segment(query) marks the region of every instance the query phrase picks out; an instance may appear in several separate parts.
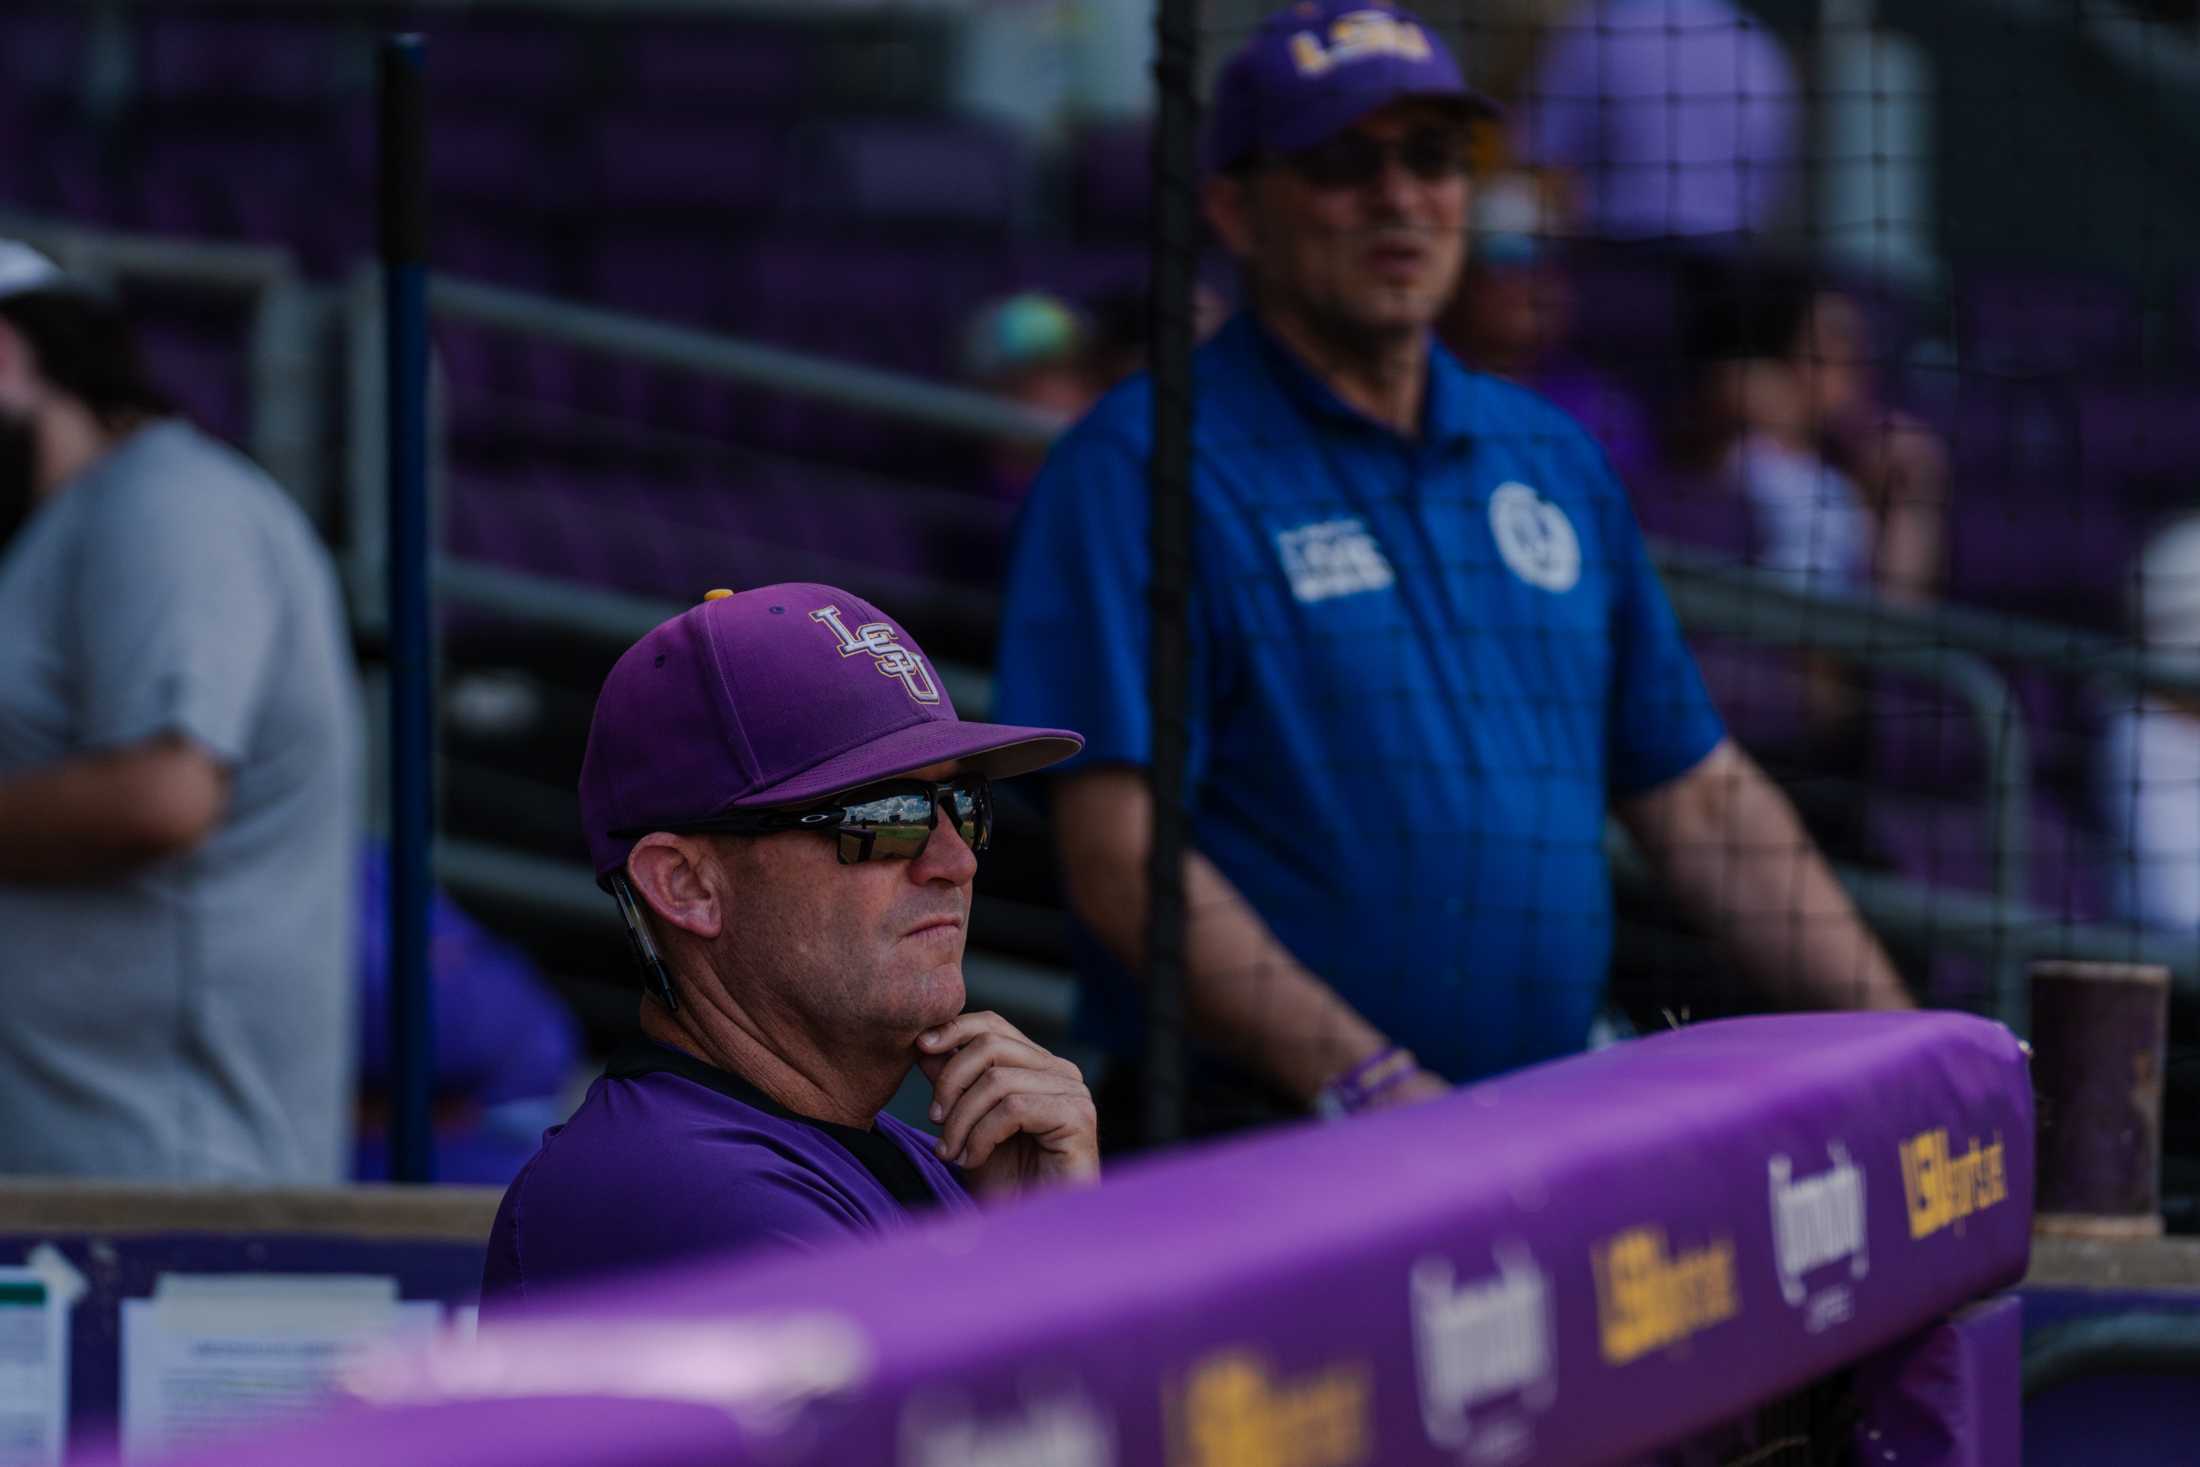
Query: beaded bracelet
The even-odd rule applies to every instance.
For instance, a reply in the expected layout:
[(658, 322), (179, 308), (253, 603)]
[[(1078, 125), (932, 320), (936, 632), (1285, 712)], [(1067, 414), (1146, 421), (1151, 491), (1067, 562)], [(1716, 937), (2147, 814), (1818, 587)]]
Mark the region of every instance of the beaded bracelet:
[(1391, 1045), (1324, 1085), (1314, 1099), (1314, 1109), (1319, 1115), (1332, 1120), (1347, 1117), (1367, 1108), (1374, 1100), (1417, 1072), (1418, 1066), (1412, 1055), (1400, 1046)]

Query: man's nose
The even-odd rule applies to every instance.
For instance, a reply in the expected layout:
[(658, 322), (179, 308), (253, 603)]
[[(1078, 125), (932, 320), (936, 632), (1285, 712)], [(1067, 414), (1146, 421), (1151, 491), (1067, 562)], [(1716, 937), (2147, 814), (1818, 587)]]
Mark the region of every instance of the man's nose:
[(911, 862), (911, 878), (921, 884), (942, 881), (961, 886), (973, 879), (977, 868), (977, 855), (961, 834), (951, 806), (944, 798), (938, 811), (938, 822), (921, 854)]
[(1401, 217), (1411, 212), (1424, 185), (1407, 167), (1397, 149), (1393, 147), (1384, 149), (1380, 165), (1363, 190), (1370, 203), (1384, 218)]

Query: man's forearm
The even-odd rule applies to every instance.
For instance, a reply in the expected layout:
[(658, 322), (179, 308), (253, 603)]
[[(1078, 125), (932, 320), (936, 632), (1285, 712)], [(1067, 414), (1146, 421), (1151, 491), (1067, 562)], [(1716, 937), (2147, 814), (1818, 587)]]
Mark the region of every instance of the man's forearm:
[(1308, 1102), (1331, 1080), (1388, 1046), (1389, 1041), (1320, 978), (1298, 963), (1239, 892), (1205, 857), (1194, 853), (1186, 861), (1188, 999), (1196, 1032)]
[(1785, 796), (1738, 750), (1723, 744), (1693, 772), (1623, 808), (1621, 816), (1685, 909), (1724, 943), (1763, 992), (1780, 1005), (1801, 1008), (1884, 1008), (1913, 1006), (1897, 973), (1811, 840)]
[(181, 739), (163, 739), (125, 749), (77, 757), (0, 780), (0, 881), (59, 884), (106, 880), (195, 844), (215, 826), (227, 802), (226, 776), (203, 752)]
[[(1193, 853), (1185, 861), (1187, 1008), (1192, 1028), (1202, 1039), (1293, 1095), (1309, 1101), (1330, 1080), (1385, 1048), (1388, 1042), (1345, 1001), (1295, 959), (1234, 887), (1204, 856)], [(1086, 869), (1071, 878), (1071, 902), (1079, 917), (1122, 962), (1135, 969), (1143, 965), (1146, 903), (1142, 867), (1134, 862), (1109, 862), (1105, 870)]]

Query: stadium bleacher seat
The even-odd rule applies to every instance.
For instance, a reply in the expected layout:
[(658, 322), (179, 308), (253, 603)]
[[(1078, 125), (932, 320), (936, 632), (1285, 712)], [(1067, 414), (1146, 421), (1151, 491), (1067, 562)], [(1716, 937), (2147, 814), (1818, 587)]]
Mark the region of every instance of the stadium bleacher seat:
[[(2131, 480), (2168, 475), (2189, 475), (2200, 462), (2200, 379), (2174, 379), (2154, 376), (2120, 381), (2087, 380), (2074, 389), (2077, 442), (2087, 481), (2128, 493)], [(2189, 482), (2178, 497), (2190, 502)]]
[(995, 252), (948, 241), (924, 245), (871, 240), (849, 233), (835, 232), (809, 237), (778, 235), (752, 243), (725, 261), (726, 279), (741, 305), (729, 324), (743, 326), (766, 339), (844, 359), (897, 368), (938, 379), (954, 376), (962, 324), (968, 313), (998, 289), (1002, 267)]
[(786, 132), (765, 122), (743, 119), (719, 120), (684, 112), (622, 109), (605, 113), (592, 123), (581, 146), (581, 169), (587, 199), (595, 208), (622, 214), (641, 209), (694, 222), (698, 216), (719, 222), (720, 229), (760, 230), (780, 209), (791, 181)]
[(237, 329), (234, 319), (199, 309), (178, 309), (174, 303), (146, 302), (138, 306), (140, 345), (157, 379), (199, 423), (233, 442), (246, 442), (252, 424), (247, 363), (236, 350)]
[(814, 93), (813, 42), (796, 31), (752, 24), (738, 28), (670, 24), (660, 20), (640, 22), (624, 33), (619, 65), (626, 89), (634, 96), (658, 103), (740, 112), (779, 114), (802, 112)]
[(1070, 178), (1078, 232), (1088, 238), (1144, 240), (1151, 213), (1151, 129), (1141, 123), (1086, 128), (1073, 139)]
[(2059, 372), (2112, 370), (2136, 365), (2141, 352), (2140, 307), (2136, 292), (2124, 282), (2099, 276), (2066, 271), (1995, 267), (1986, 263), (1972, 263), (1959, 275), (1955, 294), (1959, 358), (1966, 369), (1993, 372)]
[[(1931, 886), (1985, 894), (1992, 889), (1992, 866), (1983, 804), (1979, 797), (1940, 798), (1916, 794), (1872, 802), (1871, 828), (1900, 874)], [(2044, 916), (2057, 921), (2096, 921), (2108, 916), (2107, 896), (2097, 871), (2100, 854), (2088, 821), (2056, 794), (2036, 790), (2029, 805), (2028, 899)]]
[(83, 80), (88, 29), (82, 9), (50, 6), (24, 7), (0, 21), (0, 94), (6, 107), (30, 110), (52, 109), (71, 104)]
[(737, 275), (734, 266), (740, 247), (716, 232), (637, 227), (630, 230), (620, 221), (606, 221), (604, 229), (585, 247), (585, 277), (591, 300), (611, 308), (658, 319), (701, 325), (721, 324), (737, 317), (739, 304), (751, 293), (749, 284)]
[(310, 106), (371, 87), (374, 49), (363, 42), (370, 32), (302, 14), (276, 15), (241, 13), (213, 16), (155, 9), (144, 14), (136, 32), (136, 86), (151, 102), (252, 100)]
[(536, 15), (502, 22), (486, 14), (455, 23), (431, 12), (422, 28), (431, 61), (424, 69), (424, 82), (440, 118), (446, 106), (466, 106), (496, 100), (524, 107), (538, 106), (545, 98), (576, 97), (587, 81), (591, 58), (586, 37), (570, 16)]
[(1031, 156), (1020, 136), (1003, 126), (975, 119), (840, 118), (806, 127), (798, 143), (791, 182), (799, 210), (810, 220), (999, 233), (1007, 229), (1028, 204), (1035, 180)]
[(1075, 303), (1088, 302), (1106, 294), (1142, 289), (1150, 266), (1150, 247), (1142, 243), (1070, 242), (1019, 239), (1011, 243), (996, 288), (999, 292), (1026, 289), (1047, 291)]

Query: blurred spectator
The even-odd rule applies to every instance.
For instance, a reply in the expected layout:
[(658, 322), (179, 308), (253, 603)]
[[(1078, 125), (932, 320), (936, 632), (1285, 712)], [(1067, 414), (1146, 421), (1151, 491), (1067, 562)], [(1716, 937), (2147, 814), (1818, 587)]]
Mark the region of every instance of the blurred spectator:
[(358, 702), (334, 571), (303, 514), (257, 467), (177, 418), (147, 377), (121, 312), (23, 245), (0, 241), (0, 531), (0, 780), (0, 983), (9, 999), (0, 1034), (0, 1171), (236, 1182), (332, 1183), (343, 1175), (351, 1097), (353, 869), (358, 833)]
[(1470, 199), (1470, 246), (1459, 289), (1438, 325), (1440, 335), (1466, 365), (1534, 389), (1558, 404), (1596, 437), (1625, 481), (1632, 482), (1655, 459), (1656, 446), (1640, 401), (1603, 373), (1563, 353), (1574, 324), (1576, 302), (1569, 278), (1554, 259), (1544, 228), (1545, 207), (1535, 179), (1515, 172), (1478, 181)]
[[(1149, 292), (1143, 284), (1103, 293), (1084, 311), (1044, 292), (1026, 292), (989, 303), (975, 314), (965, 332), (963, 372), (971, 383), (1008, 400), (1074, 420), (1118, 382), (1148, 367), (1149, 345)], [(1046, 445), (1005, 440), (994, 445), (988, 461), (988, 484), (995, 496), (1020, 501), (1045, 461)], [(1214, 287), (1200, 281), (1194, 285), (1194, 338), (1204, 342), (1228, 315), (1228, 304)]]
[(1729, 0), (1590, 0), (1552, 28), (1519, 108), (1515, 145), (1520, 159), (1566, 179), (1561, 214), (1565, 233), (1617, 241), (1757, 235), (1780, 220), (1793, 192), (1802, 116), (1799, 82), (1779, 40)]
[[(523, 952), (483, 929), (439, 889), (433, 895), (429, 917), (429, 956), (435, 1018), (434, 1091), (437, 1179), (443, 1182), (505, 1185), (538, 1147), (543, 1131), (565, 1119), (562, 1091), (581, 1055), (578, 1025)], [(389, 1036), (388, 851), (379, 840), (362, 850), (359, 863), (359, 1120), (353, 1175), (364, 1181), (388, 1177), (388, 1127), (392, 1072)]]
[(1930, 428), (1877, 400), (1863, 318), (1853, 300), (1797, 265), (1705, 260), (1690, 269), (1691, 316), (1686, 347), (1696, 374), (1694, 411), (1684, 426), (1694, 440), (1677, 444), (1681, 457), (1744, 500), (1751, 520), (1752, 560), (1815, 591), (1875, 590), (1894, 599), (1929, 599), (1938, 585), (1948, 469), (1945, 450)]
[[(1183, 1018), (1195, 1046), (1182, 1089), (1186, 1130), (1197, 1136), (1315, 1111), (1338, 1116), (1408, 1101), (1581, 1047), (1605, 993), (1613, 930), (1604, 831), (1617, 814), (1680, 908), (1717, 935), (1773, 1001), (1800, 1006), (1907, 1006), (1899, 979), (1775, 789), (1724, 735), (1610, 468), (1579, 428), (1533, 394), (1461, 368), (1430, 336), (1457, 285), (1467, 223), (1470, 119), (1487, 110), (1446, 49), (1407, 11), (1307, 0), (1271, 15), (1224, 67), (1209, 116), (1202, 197), (1209, 223), (1240, 266), (1249, 306), (1195, 356), (1186, 606), (1190, 698), (1176, 725), (1191, 849), (1184, 859)], [(1109, 1052), (1100, 1101), (1111, 1146), (1133, 1135), (1146, 1088), (1139, 968), (1152, 837), (1146, 768), (1161, 742), (1150, 697), (1152, 384), (1136, 379), (1102, 399), (1051, 454), (1021, 518), (1003, 598), (995, 712), (1078, 725), (1089, 742), (1049, 786), (1082, 983), (1078, 1030)]]
[[(1150, 365), (1150, 290), (1144, 283), (1105, 292), (1092, 301), (1087, 314), (1092, 328), (1086, 354), (1086, 369), (1098, 395)], [(1207, 341), (1227, 319), (1231, 309), (1225, 295), (1202, 279), (1193, 284), (1193, 327), (1195, 344)]]
[[(1025, 292), (988, 303), (976, 313), (966, 328), (962, 356), (964, 375), (971, 384), (1013, 403), (1071, 418), (1084, 412), (1101, 391), (1091, 375), (1087, 354), (1092, 332), (1087, 317), (1063, 301), (1044, 292)], [(1018, 440), (1002, 440), (994, 446), (988, 460), (989, 489), (1000, 498), (1016, 500), (1023, 498), (1044, 459), (1045, 445)]]
[[(2112, 844), (2112, 900), (2119, 915), (2142, 925), (2200, 935), (2200, 699), (2182, 693), (2148, 692), (2111, 714), (2097, 759), (2097, 803)], [(2130, 593), (2134, 630), (2150, 653), (2190, 661), (2200, 652), (2200, 515), (2178, 520), (2155, 536), (2142, 551)]]
[(1478, 180), (1470, 198), (1468, 257), (1457, 294), (1441, 323), (1447, 341), (1471, 367), (1524, 384), (1531, 383), (1565, 338), (1572, 325), (1574, 302), (1566, 274), (1554, 265), (1543, 237), (1543, 209), (1534, 180), (1516, 172)]

